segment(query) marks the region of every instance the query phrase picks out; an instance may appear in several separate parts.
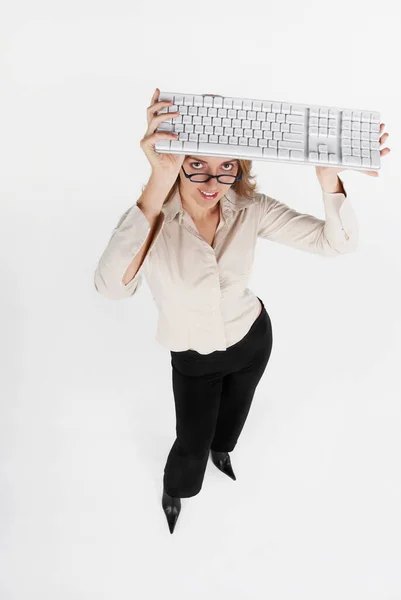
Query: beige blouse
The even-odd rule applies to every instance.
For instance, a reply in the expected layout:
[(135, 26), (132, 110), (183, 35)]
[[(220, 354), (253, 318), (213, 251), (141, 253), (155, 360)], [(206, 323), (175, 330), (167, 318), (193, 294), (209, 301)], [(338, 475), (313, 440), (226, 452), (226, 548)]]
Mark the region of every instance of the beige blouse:
[(122, 281), (126, 269), (147, 238), (150, 228), (148, 220), (136, 204), (131, 207), (121, 216), (97, 265), (94, 276), (94, 284), (97, 291), (107, 299), (116, 300), (136, 296), (145, 277), (158, 311), (156, 342), (173, 351), (195, 350), (201, 354), (208, 354), (216, 350), (225, 350), (245, 336), (260, 312), (260, 304), (255, 294), (247, 287), (252, 268), (257, 238), (288, 245), (294, 248), (326, 257), (333, 257), (355, 251), (358, 243), (358, 230), (356, 218), (346, 193), (322, 193), (325, 212), (325, 220), (293, 210), (285, 204), (262, 193), (255, 193), (254, 199), (247, 199), (236, 194), (230, 187), (220, 202), (220, 220), (212, 246), (200, 235), (192, 219), (182, 206), (179, 190), (162, 206), (162, 214), (152, 242), (141, 266), (133, 279), (125, 286)]

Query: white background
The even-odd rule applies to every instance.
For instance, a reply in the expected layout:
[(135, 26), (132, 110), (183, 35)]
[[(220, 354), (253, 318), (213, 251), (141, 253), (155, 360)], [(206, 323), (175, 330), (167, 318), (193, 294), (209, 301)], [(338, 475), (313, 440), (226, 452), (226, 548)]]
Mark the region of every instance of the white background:
[[(401, 49), (396, 3), (390, 2), (217, 2), (80, 2), (13, 2), (2, 8), (0, 27), (1, 268), (0, 593), (2, 600), (152, 600), (163, 594), (164, 600), (242, 599), (307, 600), (401, 600), (400, 361), (400, 183), (398, 147), (400, 94), (396, 59)], [(176, 433), (169, 350), (155, 343), (157, 312), (146, 281), (137, 297), (111, 302), (96, 292), (92, 275), (120, 216), (138, 200), (151, 168), (139, 144), (147, 128), (146, 113), (156, 86), (162, 91), (268, 99), (379, 111), (391, 137), (378, 179), (350, 169), (341, 174), (360, 227), (358, 252), (327, 259), (259, 239), (250, 287), (263, 300), (273, 323), (273, 351), (237, 446), (231, 456), (236, 482), (223, 475), (209, 460), (201, 494), (184, 500), (174, 535), (170, 534), (161, 504), (163, 468)], [(253, 162), (259, 190), (299, 210), (324, 219), (322, 193), (313, 166)]]

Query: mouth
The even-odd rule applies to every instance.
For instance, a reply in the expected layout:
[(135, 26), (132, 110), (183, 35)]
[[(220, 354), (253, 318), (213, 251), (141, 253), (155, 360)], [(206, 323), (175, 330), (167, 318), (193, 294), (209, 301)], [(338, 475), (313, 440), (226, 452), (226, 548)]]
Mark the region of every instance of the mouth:
[(212, 200), (216, 198), (218, 194), (218, 192), (215, 193), (211, 195), (207, 194), (206, 194), (201, 190), (198, 187), (198, 190), (201, 194), (203, 198), (210, 200)]

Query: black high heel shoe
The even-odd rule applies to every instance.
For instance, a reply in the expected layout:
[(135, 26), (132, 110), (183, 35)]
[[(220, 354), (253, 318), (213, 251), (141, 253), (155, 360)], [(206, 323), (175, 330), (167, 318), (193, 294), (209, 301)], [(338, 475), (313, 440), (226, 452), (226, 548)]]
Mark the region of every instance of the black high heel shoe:
[(181, 499), (178, 497), (173, 497), (167, 494), (163, 487), (162, 506), (164, 511), (167, 519), (171, 535), (173, 532), (181, 510)]
[(211, 455), (212, 461), (218, 469), (227, 475), (234, 480), (236, 480), (236, 477), (234, 473), (231, 465), (230, 458), (228, 452), (218, 452), (211, 449)]

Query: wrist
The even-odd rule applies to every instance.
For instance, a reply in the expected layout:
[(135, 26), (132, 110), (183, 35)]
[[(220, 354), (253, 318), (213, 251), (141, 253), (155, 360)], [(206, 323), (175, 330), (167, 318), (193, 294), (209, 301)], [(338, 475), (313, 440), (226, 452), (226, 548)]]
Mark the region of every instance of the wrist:
[(328, 175), (319, 177), (319, 182), (323, 191), (327, 193), (345, 193), (342, 183), (337, 174), (335, 175)]

